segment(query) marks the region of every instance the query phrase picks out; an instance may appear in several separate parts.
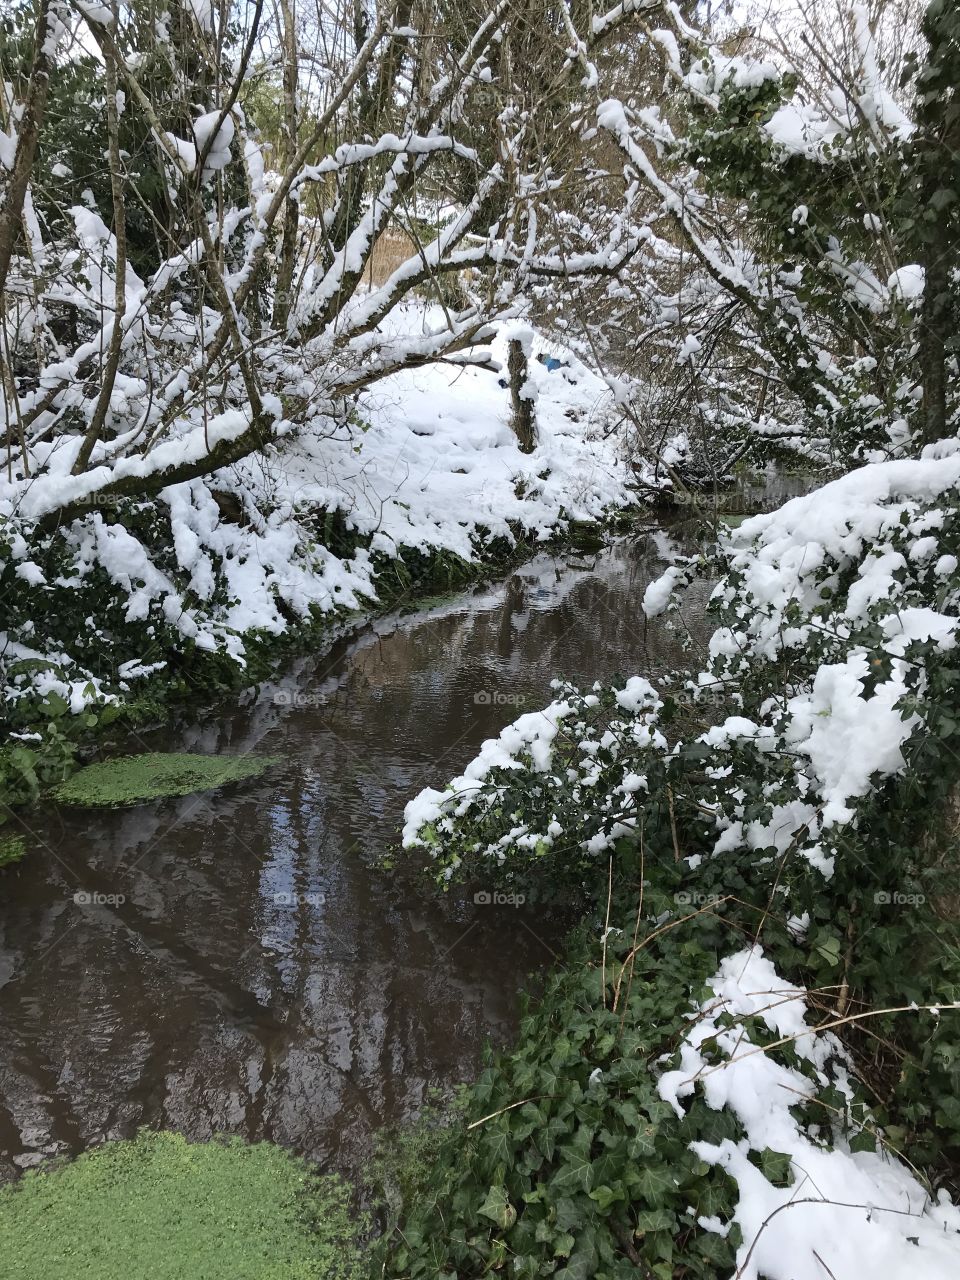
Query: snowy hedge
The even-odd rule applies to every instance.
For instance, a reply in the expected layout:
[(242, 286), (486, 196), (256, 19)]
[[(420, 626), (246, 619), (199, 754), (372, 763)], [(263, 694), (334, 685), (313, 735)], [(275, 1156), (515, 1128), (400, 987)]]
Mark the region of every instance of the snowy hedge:
[[(536, 361), (530, 375), (541, 383), (538, 447), (523, 455), (509, 426), (509, 396), (491, 370), (434, 366), (388, 378), (344, 421), (322, 414), (266, 451), (207, 477), (169, 486), (153, 500), (120, 499), (53, 532), (38, 528), (31, 510), (17, 505), (18, 487), (0, 478), (0, 583), (5, 605), (0, 641), (0, 681), (6, 709), (56, 693), (74, 714), (136, 690), (134, 682), (166, 663), (179, 669), (196, 649), (242, 667), (255, 634), (277, 636), (312, 618), (370, 606), (379, 594), (378, 572), (404, 554), (482, 560), (489, 546), (544, 541), (563, 531), (569, 519), (594, 520), (633, 500), (618, 440), (609, 436), (612, 401), (603, 382), (570, 356), (571, 377), (552, 376)], [(71, 455), (63, 449), (50, 457), (48, 474), (29, 491), (36, 511), (73, 493)], [(408, 308), (410, 325), (430, 326), (430, 309)], [(36, 620), (41, 611), (50, 621), (42, 633)]]
[[(513, 854), (545, 856), (562, 836), (563, 851), (588, 866), (669, 790), (695, 836), (682, 855), (720, 854), (739, 847), (782, 854), (791, 850), (828, 877), (843, 833), (882, 780), (902, 773), (912, 750), (939, 726), (948, 737), (954, 725), (943, 721), (942, 686), (952, 678), (960, 599), (960, 446), (943, 446), (918, 461), (872, 464), (730, 532), (716, 554), (672, 568), (646, 592), (645, 607), (650, 614), (678, 604), (669, 591), (697, 572), (724, 572), (710, 604), (717, 621), (707, 667), (672, 690), (659, 692), (638, 675), (617, 689), (558, 687), (559, 700), (507, 727), (445, 791), (427, 790), (408, 805), (403, 839), (408, 847), (428, 845), (446, 877), (484, 860), (514, 871)], [(715, 707), (733, 703), (738, 713), (711, 724)], [(683, 732), (664, 734), (674, 722)]]
[[(960, 1154), (960, 965), (949, 943), (956, 842), (934, 847), (937, 820), (960, 774), (956, 647), (960, 593), (960, 448), (951, 441), (913, 461), (870, 465), (727, 534), (714, 554), (677, 565), (645, 595), (648, 612), (681, 607), (675, 590), (699, 571), (721, 577), (710, 604), (717, 622), (706, 667), (654, 688), (642, 677), (586, 691), (559, 685), (552, 706), (510, 724), (445, 790), (427, 789), (408, 805), (404, 844), (426, 852), (442, 883), (504, 881), (532, 898), (586, 893), (607, 925), (602, 949), (644, 953), (644, 994), (660, 1002), (658, 1020), (621, 1006), (610, 1053), (675, 1109), (661, 1184), (638, 1180), (653, 1152), (635, 1147), (620, 1191), (603, 1192), (601, 1208), (616, 1205), (607, 1261), (558, 1265), (557, 1275), (617, 1275), (631, 1251), (620, 1239), (626, 1228), (650, 1275), (718, 1274), (792, 1280), (867, 1268), (892, 1276), (947, 1277), (960, 1267), (960, 1217), (936, 1185)], [(738, 1187), (719, 1214), (673, 1204), (673, 1186), (684, 1187), (685, 1151), (733, 1176)], [(550, 1092), (533, 1076), (503, 1087), (500, 1077), (489, 1111)], [(607, 1110), (582, 1143), (585, 1164), (599, 1161), (610, 1131)], [(728, 1133), (705, 1139), (689, 1121), (697, 1099)], [(672, 1213), (668, 1245), (647, 1222), (665, 1207)], [(660, 1034), (661, 1051), (637, 1061), (634, 1043)], [(812, 1022), (842, 1030), (843, 1042), (804, 1030)], [(714, 1250), (718, 1273), (694, 1264), (704, 1247)], [(518, 1055), (537, 1052), (526, 1043), (551, 1033), (527, 1028)], [(621, 1082), (607, 1104), (616, 1111), (628, 1099)], [(524, 1135), (545, 1159), (536, 1135), (543, 1120)], [(700, 954), (702, 929), (712, 938), (707, 960)], [(553, 1191), (542, 1190), (557, 1215), (564, 1213)], [(586, 954), (594, 967), (602, 947), (596, 941)], [(608, 1059), (585, 1055), (603, 1074)], [(871, 1106), (852, 1085), (864, 1080)]]

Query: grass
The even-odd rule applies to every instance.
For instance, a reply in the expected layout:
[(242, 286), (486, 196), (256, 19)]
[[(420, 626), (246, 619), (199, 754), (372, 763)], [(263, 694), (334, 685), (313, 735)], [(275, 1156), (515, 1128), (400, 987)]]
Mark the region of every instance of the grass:
[(22, 836), (14, 834), (6, 834), (0, 833), (0, 869), (20, 860), (26, 854), (26, 845)]
[(256, 776), (278, 762), (276, 758), (251, 756), (237, 757), (173, 753), (147, 753), (90, 764), (54, 788), (52, 795), (62, 804), (84, 807), (113, 807), (130, 805), (212, 789)]
[(345, 1187), (337, 1178), (314, 1175), (305, 1163), (272, 1144), (245, 1145), (239, 1138), (191, 1145), (180, 1134), (141, 1132), (135, 1140), (108, 1144), (57, 1168), (29, 1172), (15, 1185), (0, 1190), (0, 1273), (7, 1280), (260, 1280), (352, 1280), (360, 1274), (361, 1251), (348, 1213)]

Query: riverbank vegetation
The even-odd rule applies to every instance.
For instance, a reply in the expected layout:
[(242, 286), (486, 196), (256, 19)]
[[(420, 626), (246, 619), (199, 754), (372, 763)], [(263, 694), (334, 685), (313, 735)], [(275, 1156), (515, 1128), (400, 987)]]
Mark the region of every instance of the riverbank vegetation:
[[(772, 65), (715, 56), (684, 71), (694, 125), (684, 142), (709, 190), (752, 203), (737, 215), (780, 261), (774, 289), (761, 299), (733, 277), (751, 252), (686, 231), (702, 298), (723, 289), (728, 309), (713, 333), (714, 349), (743, 339), (743, 317), (767, 362), (802, 404), (804, 444), (850, 474), (723, 535), (715, 552), (676, 564), (645, 592), (647, 616), (679, 608), (684, 586), (700, 574), (717, 579), (708, 662), (655, 687), (639, 674), (614, 687), (557, 685), (555, 702), (508, 725), (446, 788), (426, 790), (408, 806), (404, 843), (428, 856), (442, 888), (459, 882), (535, 897), (587, 898), (589, 923), (545, 997), (524, 1019), (519, 1046), (498, 1058), (473, 1089), (445, 1154), (407, 1205), (385, 1250), (391, 1276), (480, 1275), (503, 1267), (524, 1276), (744, 1276), (783, 1280), (876, 1271), (887, 1276), (949, 1277), (957, 1263), (958, 924), (952, 887), (956, 871), (957, 448), (946, 427), (956, 410), (940, 381), (956, 329), (955, 275), (936, 275), (956, 254), (956, 236), (938, 239), (958, 194), (928, 167), (955, 109), (938, 99), (958, 53), (956, 14), (931, 4), (918, 61), (908, 55), (898, 87), (913, 86), (915, 115), (908, 119), (858, 7), (851, 13), (849, 74), (871, 77), (871, 92), (832, 98), (833, 109), (818, 117), (797, 87), (811, 67), (798, 66), (789, 101)], [(854, 260), (850, 245), (878, 228), (855, 174), (865, 164), (893, 246), (918, 258), (882, 283), (869, 259)], [(633, 143), (629, 111), (601, 106), (642, 183), (654, 162)], [(690, 385), (730, 402), (695, 337), (689, 345)], [(845, 359), (814, 335), (850, 327), (860, 317)], [(698, 404), (706, 422), (718, 421), (709, 399)], [(921, 140), (935, 117), (938, 144)]]
[[(0, 383), (6, 426), (0, 500), (5, 799), (29, 801), (70, 772), (83, 737), (190, 690), (255, 682), (294, 639), (447, 577), (447, 585), (637, 504), (702, 514), (742, 468), (787, 462), (835, 478), (777, 511), (705, 533), (703, 554), (679, 559), (645, 591), (642, 611), (684, 624), (683, 591), (699, 578), (717, 582), (707, 658), (655, 684), (626, 652), (621, 682), (581, 688), (559, 681), (551, 705), (518, 717), (450, 782), (412, 798), (402, 839), (442, 892), (455, 885), (581, 904), (584, 925), (517, 1039), (467, 1092), (461, 1115), (430, 1135), (432, 1158), (393, 1183), (375, 1266), (386, 1276), (817, 1280), (870, 1273), (948, 1280), (960, 1259), (960, 979), (956, 905), (960, 456), (957, 422), (960, 17), (949, 2), (811, 0), (773, 15), (738, 6), (457, 3), (341, 5), (81, 4), (34, 0), (13, 6), (0, 28)], [(65, 1172), (7, 1197), (21, 1206)]]
[[(709, 1274), (815, 1276), (817, 1248), (837, 1275), (869, 1258), (888, 1275), (949, 1275), (956, 1259), (957, 1212), (944, 1197), (956, 1186), (960, 1133), (951, 1118), (958, 1085), (956, 842), (955, 618), (958, 601), (957, 517), (943, 501), (956, 485), (955, 457), (873, 465), (741, 526), (710, 559), (677, 567), (646, 591), (648, 613), (664, 609), (681, 575), (724, 572), (712, 604), (716, 624), (708, 668), (660, 689), (636, 675), (617, 688), (560, 686), (550, 707), (521, 716), (444, 790), (427, 790), (407, 807), (406, 843), (425, 850), (443, 887), (460, 880), (535, 897), (586, 895), (591, 923), (545, 1000), (526, 1020), (520, 1046), (490, 1070), (471, 1095), (467, 1129), (451, 1136), (448, 1185), (411, 1209), (415, 1248), (405, 1223), (396, 1243), (393, 1274), (480, 1274), (500, 1257), (518, 1256), (521, 1275), (544, 1275), (559, 1256), (570, 1274)], [(499, 1219), (482, 1206), (501, 1202)], [(855, 1206), (878, 1206), (868, 1219)]]

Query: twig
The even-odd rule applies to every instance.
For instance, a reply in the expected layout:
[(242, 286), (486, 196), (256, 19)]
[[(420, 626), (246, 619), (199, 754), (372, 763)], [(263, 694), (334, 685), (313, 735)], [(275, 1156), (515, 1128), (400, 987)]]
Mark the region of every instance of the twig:
[(508, 1105), (473, 1122), (466, 1126), (467, 1132), (511, 1110), (531, 1102), (535, 1102), (543, 1099), (552, 1098), (557, 1095), (535, 1095)]
[(608, 861), (608, 888), (605, 923), (602, 947), (602, 992), (603, 1006), (606, 1007), (606, 969), (607, 941), (609, 930), (612, 890), (612, 880), (613, 858), (611, 854)]

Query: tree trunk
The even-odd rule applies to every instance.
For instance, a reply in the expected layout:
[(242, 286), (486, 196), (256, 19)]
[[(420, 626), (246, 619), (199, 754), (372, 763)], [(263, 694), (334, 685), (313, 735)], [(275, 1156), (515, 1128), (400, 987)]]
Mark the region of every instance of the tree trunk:
[(49, 0), (41, 0), (35, 38), (34, 57), (23, 112), (18, 124), (18, 138), (13, 169), (5, 201), (0, 213), (0, 295), (3, 291), (22, 215), (25, 197), (34, 161), (45, 107), (51, 67), (51, 56), (49, 50)]
[[(293, 164), (297, 151), (298, 48), (294, 12), (289, 0), (281, 0), (280, 7), (283, 25), (283, 107), (281, 165), (284, 172)], [(291, 305), (291, 293), (297, 253), (299, 218), (299, 198), (295, 196), (285, 200), (279, 265), (272, 322), (275, 329), (286, 332)]]
[(520, 339), (511, 339), (508, 343), (508, 370), (512, 409), (512, 427), (518, 439), (521, 452), (529, 454), (533, 452), (536, 444), (536, 430), (533, 399), (525, 393), (528, 374), (528, 361)]

